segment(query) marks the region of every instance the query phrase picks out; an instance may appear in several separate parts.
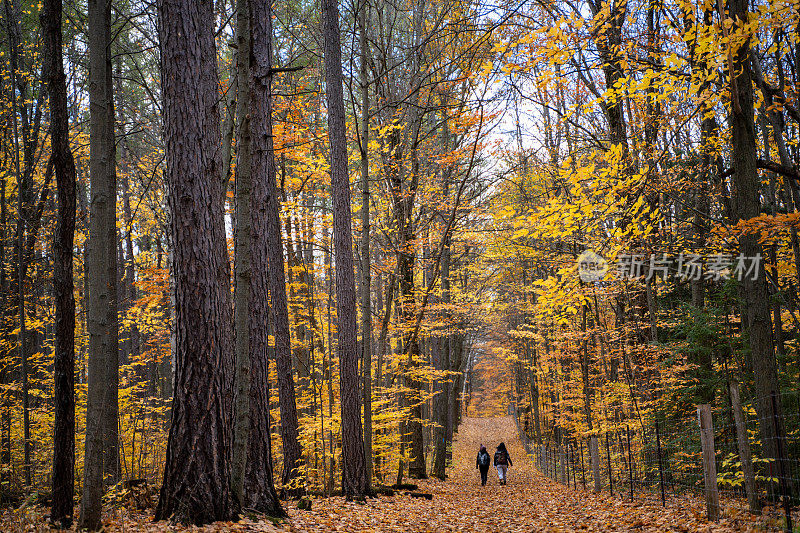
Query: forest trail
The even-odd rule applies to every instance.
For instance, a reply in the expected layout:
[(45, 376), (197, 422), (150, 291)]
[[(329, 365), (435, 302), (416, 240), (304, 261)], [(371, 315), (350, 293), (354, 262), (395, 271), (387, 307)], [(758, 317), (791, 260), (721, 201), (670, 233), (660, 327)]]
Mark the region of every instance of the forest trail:
[[(745, 531), (744, 520), (736, 524), (729, 520), (714, 524), (706, 522), (704, 510), (698, 500), (668, 500), (666, 509), (652, 501), (628, 501), (604, 492), (597, 495), (582, 489), (579, 477), (577, 490), (552, 481), (537, 470), (523, 449), (512, 416), (498, 417), (464, 417), (454, 442), (452, 466), (448, 470), (448, 480), (429, 479), (417, 481), (419, 490), (433, 495), (432, 500), (412, 498), (401, 491), (390, 497), (384, 496), (367, 499), (365, 503), (349, 502), (342, 497), (314, 498), (311, 511), (299, 510), (296, 501), (283, 501), (290, 518), (278, 523), (244, 517), (237, 522), (217, 522), (198, 528), (153, 521), (152, 510), (143, 512), (119, 509), (104, 518), (105, 532), (110, 533), (146, 532), (157, 533), (168, 531), (277, 533), (281, 532), (310, 533), (340, 531), (357, 533), (374, 532), (399, 532), (408, 533), (472, 531), (484, 532), (627, 531), (646, 532)], [(482, 488), (475, 462), (478, 447), (482, 442), (492, 454), (496, 445), (502, 441), (506, 443), (514, 465), (509, 471), (509, 484), (499, 486), (495, 468), (490, 468), (488, 484)], [(4, 513), (0, 519), (0, 531), (38, 533), (50, 531), (45, 519), (48, 509), (30, 506), (20, 511)]]
[[(301, 511), (292, 506), (289, 530), (299, 532), (345, 531), (352, 532), (418, 532), (481, 531), (489, 532), (540, 531), (730, 531), (738, 529), (707, 523), (701, 508), (669, 506), (666, 510), (658, 505), (640, 501), (632, 503), (604, 494), (596, 495), (582, 489), (578, 479), (578, 490), (557, 483), (541, 475), (523, 449), (512, 416), (487, 418), (465, 418), (454, 441), (453, 463), (444, 482), (435, 479), (419, 481), (419, 490), (431, 493), (434, 499), (412, 498), (401, 492), (394, 496), (370, 499), (364, 504), (333, 498), (314, 500), (312, 511)], [(481, 442), (492, 455), (496, 445), (502, 441), (506, 443), (514, 465), (509, 470), (509, 483), (500, 487), (494, 468), (490, 469), (488, 484), (483, 488), (474, 461)]]

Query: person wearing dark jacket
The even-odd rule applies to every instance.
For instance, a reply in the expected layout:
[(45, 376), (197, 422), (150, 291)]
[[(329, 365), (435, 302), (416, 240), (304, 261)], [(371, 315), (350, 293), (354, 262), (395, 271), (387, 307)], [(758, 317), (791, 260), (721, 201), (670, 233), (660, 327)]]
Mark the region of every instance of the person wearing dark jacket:
[(487, 481), (487, 476), (490, 465), (490, 457), (484, 445), (481, 444), (476, 460), (476, 466), (480, 471), (481, 478), (481, 482), (482, 486), (485, 486)]
[(507, 471), (510, 466), (514, 465), (507, 450), (505, 444), (501, 442), (497, 447), (497, 449), (494, 455), (494, 466), (496, 467), (501, 485), (505, 485), (507, 482)]

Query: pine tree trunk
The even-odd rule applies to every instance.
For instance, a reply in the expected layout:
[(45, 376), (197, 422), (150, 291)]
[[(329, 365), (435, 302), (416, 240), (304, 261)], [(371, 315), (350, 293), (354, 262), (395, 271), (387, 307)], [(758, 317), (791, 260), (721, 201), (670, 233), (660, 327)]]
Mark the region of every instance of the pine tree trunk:
[(118, 478), (118, 349), (116, 217), (115, 122), (110, 50), (111, 36), (110, 22), (111, 4), (109, 0), (92, 0), (88, 3), (90, 75), (89, 91), (90, 99), (90, 227), (86, 271), (89, 287), (87, 322), (89, 333), (89, 354), (87, 408), (83, 495), (81, 506), (81, 527), (96, 531), (100, 527), (101, 501), (105, 480), (116, 482)]
[[(251, 4), (252, 61), (249, 84), (252, 90), (251, 143), (253, 158), (252, 220), (253, 242), (251, 285), (250, 326), (250, 431), (243, 506), (273, 516), (286, 516), (275, 491), (273, 476), (273, 463), (269, 428), (268, 367), (268, 334), (263, 325), (268, 322), (269, 306), (269, 282), (272, 275), (270, 250), (281, 260), (276, 266), (282, 275), (278, 281), (283, 289), (283, 255), (280, 239), (277, 205), (276, 171), (273, 145), (271, 81), (272, 33), (272, 13), (270, 1), (257, 0)], [(297, 437), (297, 422), (292, 381), (290, 397), (295, 424), (292, 461), (296, 464), (301, 452)], [(277, 240), (270, 238), (272, 230), (277, 231)], [(286, 312), (285, 289), (282, 309)], [(284, 333), (288, 341), (288, 321)], [(284, 340), (282, 348), (289, 353)]]
[(327, 296), (326, 300), (327, 322), (327, 357), (323, 364), (323, 372), (327, 387), (328, 411), (329, 425), (328, 429), (329, 457), (329, 475), (326, 485), (326, 494), (331, 495), (335, 485), (335, 470), (336, 466), (334, 454), (333, 415), (334, 395), (332, 373), (333, 361), (332, 342), (332, 321), (331, 312), (332, 308), (333, 292), (332, 256), (330, 250), (332, 241), (331, 228), (325, 228), (326, 242), (325, 241), (324, 263), (326, 290)]
[(361, 133), (360, 144), (362, 203), (361, 273), (362, 355), (364, 432), (364, 449), (366, 464), (366, 477), (370, 484), (372, 479), (372, 463), (373, 459), (372, 442), (372, 351), (371, 342), (372, 338), (370, 250), (370, 205), (368, 144), (369, 140), (369, 85), (367, 79), (367, 69), (368, 47), (366, 28), (368, 3), (363, 0), (359, 15), (359, 30), (361, 55), (360, 59), (361, 107)]
[(53, 467), (52, 480), (53, 493), (51, 522), (63, 528), (71, 527), (73, 511), (75, 442), (74, 355), (75, 311), (73, 272), (73, 253), (76, 206), (76, 169), (69, 143), (69, 117), (67, 103), (66, 80), (62, 56), (62, 0), (45, 0), (40, 15), (43, 40), (43, 69), (50, 100), (52, 157), (58, 192), (58, 219), (54, 242), (54, 270), (53, 275), (55, 310)]
[(26, 206), (29, 193), (28, 150), (27, 146), (23, 146), (26, 165), (25, 172), (21, 172), (19, 135), (20, 125), (17, 117), (18, 109), (21, 117), (23, 141), (28, 138), (26, 105), (25, 100), (27, 95), (24, 82), (19, 81), (18, 72), (21, 35), (19, 26), (20, 16), (18, 9), (8, 0), (4, 0), (4, 4), (9, 51), (11, 86), (14, 168), (17, 185), (17, 210), (18, 214), (15, 244), (17, 286), (16, 291), (18, 322), (18, 348), (21, 367), (23, 414), (24, 463), (23, 468), (26, 486), (30, 486), (32, 482), (28, 374), (27, 343), (27, 331), (24, 288), (27, 269), (26, 255), (24, 251)]
[(237, 141), (237, 159), (235, 179), (235, 209), (234, 232), (235, 254), (234, 266), (235, 276), (234, 306), (235, 358), (234, 428), (231, 473), (233, 493), (241, 504), (244, 496), (243, 489), (250, 423), (250, 340), (251, 291), (252, 221), (251, 212), (252, 170), (250, 122), (250, 60), (252, 51), (250, 33), (250, 0), (238, 0), (236, 4), (236, 31), (237, 53), (236, 71), (238, 94), (237, 99), (236, 122), (238, 126)]
[[(284, 265), (284, 250), (281, 236), (278, 192), (275, 177), (275, 170), (271, 117), (269, 123), (262, 125), (261, 136), (269, 136), (257, 140), (264, 143), (260, 149), (264, 152), (264, 165), (266, 193), (266, 239), (269, 265), (268, 276), (275, 340), (275, 353), (281, 420), (281, 437), (283, 448), (283, 468), (282, 481), (284, 486), (289, 486), (288, 495), (299, 495), (304, 493), (303, 481), (298, 479), (299, 473), (298, 469), (302, 464), (302, 449), (299, 442), (299, 430), (294, 379), (292, 368), (292, 357), (288, 306)], [(258, 76), (271, 76), (272, 63), (271, 22), (269, 28), (269, 43), (261, 43), (259, 72)], [(259, 90), (267, 92), (263, 105), (265, 110), (271, 106), (271, 89), (270, 80), (262, 81)], [(287, 239), (290, 235), (291, 228), (287, 219), (286, 229)], [(295, 254), (289, 249), (290, 264)], [(268, 31), (265, 27), (260, 31)]]
[(231, 339), (229, 273), (224, 222), (223, 182), (221, 168), (219, 104), (214, 35), (214, 16), (211, 3), (186, 0), (165, 0), (159, 4), (159, 36), (162, 47), (162, 87), (164, 107), (166, 179), (173, 257), (175, 314), (174, 393), (163, 483), (155, 516), (158, 520), (172, 518), (175, 522), (201, 524), (234, 518), (237, 510), (231, 489), (230, 466), (232, 438), (232, 405), (234, 369), (234, 355)]
[(337, 330), (340, 371), (342, 442), (342, 490), (349, 497), (364, 495), (369, 489), (366, 471), (360, 410), (360, 392), (358, 370), (357, 316), (352, 246), (351, 210), (349, 179), (347, 166), (346, 125), (343, 95), (338, 1), (334, 0), (322, 0), (322, 30), (324, 41), (324, 55), (330, 150), (331, 181), (333, 205), (334, 247), (336, 260)]
[[(0, 176), (0, 296), (2, 304), (2, 310), (0, 310), (0, 319), (2, 323), (0, 330), (7, 339), (11, 333), (9, 315), (10, 308), (8, 295), (9, 291), (8, 279), (6, 275), (6, 235), (7, 213), (6, 190), (6, 172)], [(11, 425), (10, 413), (11, 409), (11, 403), (10, 398), (5, 398), (2, 405), (2, 412), (0, 422), (0, 463), (4, 472), (0, 476), (0, 481), (8, 482), (11, 469), (11, 441), (10, 437)], [(0, 381), (3, 385), (7, 385), (13, 380), (11, 370), (4, 367), (0, 372)], [(9, 358), (11, 350), (2, 346), (2, 358)]]

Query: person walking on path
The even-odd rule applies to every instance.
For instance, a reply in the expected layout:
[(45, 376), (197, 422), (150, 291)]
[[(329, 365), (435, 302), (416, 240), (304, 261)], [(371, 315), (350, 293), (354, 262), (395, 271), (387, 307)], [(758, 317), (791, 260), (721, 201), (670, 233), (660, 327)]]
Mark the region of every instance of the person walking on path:
[(505, 485), (507, 481), (507, 471), (510, 466), (514, 466), (505, 445), (502, 441), (497, 447), (497, 449), (494, 455), (494, 464), (497, 470), (499, 479), (501, 485)]
[(476, 468), (480, 469), (481, 481), (481, 485), (485, 487), (487, 480), (487, 476), (490, 465), (490, 457), (486, 448), (482, 443), (476, 459)]

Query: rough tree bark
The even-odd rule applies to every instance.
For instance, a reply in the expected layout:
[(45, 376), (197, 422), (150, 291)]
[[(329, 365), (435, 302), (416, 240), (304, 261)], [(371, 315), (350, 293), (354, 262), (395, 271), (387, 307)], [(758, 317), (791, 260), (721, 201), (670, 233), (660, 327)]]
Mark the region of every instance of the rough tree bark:
[(158, 7), (160, 40), (162, 47), (162, 86), (164, 109), (167, 196), (173, 249), (175, 318), (174, 393), (163, 483), (155, 516), (157, 520), (170, 518), (178, 522), (199, 524), (232, 519), (237, 511), (230, 484), (230, 453), (232, 441), (232, 400), (234, 371), (229, 302), (229, 266), (226, 247), (220, 141), (220, 120), (212, 3), (187, 0), (163, 0)]
[(54, 432), (51, 522), (62, 528), (71, 527), (73, 513), (75, 438), (74, 360), (75, 308), (73, 273), (73, 253), (76, 206), (76, 168), (69, 144), (69, 116), (67, 102), (66, 80), (62, 56), (62, 0), (44, 0), (40, 17), (43, 40), (43, 69), (50, 100), (52, 158), (57, 185), (58, 203), (57, 227), (54, 237), (54, 268), (53, 277), (55, 308), (54, 395)]
[(360, 148), (361, 170), (362, 206), (361, 212), (362, 224), (361, 249), (361, 311), (362, 355), (364, 434), (364, 449), (366, 464), (366, 477), (370, 484), (372, 479), (372, 361), (371, 337), (372, 333), (371, 300), (370, 235), (370, 205), (368, 144), (369, 138), (369, 85), (367, 79), (368, 44), (366, 31), (368, 6), (367, 0), (362, 0), (359, 15), (360, 63), (361, 107), (361, 125)]
[[(437, 381), (438, 393), (434, 400), (437, 429), (434, 433), (436, 437), (434, 445), (434, 463), (432, 469), (432, 475), (444, 480), (446, 476), (447, 452), (447, 444), (452, 440), (452, 427), (448, 425), (450, 411), (449, 404), (450, 375)], [(433, 342), (440, 342), (439, 359), (436, 369), (442, 371), (448, 371), (450, 367), (450, 351), (451, 339), (449, 322), (450, 314), (448, 307), (450, 303), (450, 280), (451, 240), (449, 233), (444, 236), (441, 263), (441, 271), (442, 303), (445, 309), (443, 317), (448, 333)], [(446, 153), (449, 149), (450, 139), (447, 106), (447, 96), (442, 95), (442, 119), (441, 150)], [(444, 199), (448, 198), (451, 170), (448, 166), (442, 173), (442, 194)]]
[[(0, 178), (0, 304), (2, 308), (1, 317), (4, 324), (0, 325), (0, 330), (4, 336), (9, 336), (11, 332), (9, 316), (10, 312), (8, 279), (6, 275), (6, 233), (7, 213), (6, 190), (6, 175), (4, 172)], [(0, 464), (3, 468), (3, 472), (0, 476), (0, 482), (9, 482), (11, 469), (11, 441), (10, 434), (11, 430), (10, 399), (6, 398), (2, 405), (2, 415), (0, 415)], [(12, 380), (10, 369), (3, 368), (0, 372), (0, 383), (7, 384)], [(11, 353), (10, 347), (1, 348), (2, 357), (7, 358)]]
[(244, 495), (243, 488), (250, 422), (250, 319), (251, 294), (252, 220), (251, 215), (252, 201), (251, 194), (252, 190), (250, 114), (250, 61), (251, 57), (250, 0), (237, 0), (236, 5), (236, 41), (237, 45), (236, 62), (237, 94), (236, 122), (238, 126), (237, 141), (237, 159), (235, 181), (235, 214), (234, 229), (235, 257), (234, 261), (235, 283), (234, 295), (235, 371), (234, 424), (231, 475), (233, 492), (238, 502), (242, 503)]
[[(448, 438), (452, 439), (452, 426), (448, 431), (449, 399), (450, 375), (437, 381), (438, 394), (434, 399), (436, 422), (438, 426), (435, 432), (434, 457), (434, 462), (432, 470), (432, 475), (442, 480), (446, 477), (447, 450)], [(447, 241), (444, 246), (441, 269), (442, 269), (442, 303), (446, 308), (450, 302), (450, 249), (449, 236), (446, 236)], [(449, 332), (449, 312), (445, 311), (444, 320), (447, 324), (448, 334), (432, 341), (440, 343), (439, 359), (436, 369), (442, 371), (450, 370), (450, 352), (451, 336)]]
[[(262, 138), (257, 140), (260, 144), (257, 150), (263, 151), (263, 158), (271, 158), (271, 165), (266, 160), (259, 162), (270, 175), (264, 174), (266, 190), (266, 247), (268, 255), (268, 279), (274, 328), (276, 369), (278, 381), (279, 405), (281, 416), (281, 437), (283, 448), (283, 470), (282, 481), (289, 495), (301, 495), (304, 491), (298, 469), (302, 461), (302, 449), (299, 442), (299, 433), (293, 372), (288, 307), (284, 266), (284, 254), (280, 226), (278, 190), (275, 179), (275, 169), (272, 133), (271, 114), (268, 122), (260, 125)], [(261, 40), (268, 38), (269, 42), (260, 42), (254, 76), (272, 76), (271, 21), (268, 28), (260, 27), (259, 32), (270, 31), (269, 35), (260, 35)], [(271, 106), (270, 80), (262, 79), (254, 81), (257, 91), (267, 91), (267, 95), (260, 94), (265, 101), (257, 103), (261, 106)], [(267, 116), (259, 118), (267, 121)]]
[(330, 145), (331, 184), (332, 188), (334, 246), (336, 262), (337, 332), (340, 373), (342, 436), (342, 490), (349, 497), (364, 495), (368, 490), (360, 413), (358, 366), (358, 352), (356, 314), (356, 296), (353, 265), (350, 191), (347, 165), (346, 126), (343, 95), (338, 1), (334, 0), (322, 0), (322, 25), (326, 90), (326, 100), (328, 108), (328, 133)]
[[(777, 439), (782, 437), (783, 431), (780, 425), (782, 410), (779, 394), (773, 410), (773, 394), (780, 392), (779, 388), (770, 314), (770, 299), (762, 260), (755, 276), (743, 276), (741, 287), (746, 313), (742, 318), (749, 335), (750, 355), (755, 387), (755, 406), (759, 421), (761, 438), (767, 457), (777, 459)], [(758, 174), (754, 115), (750, 41), (746, 40), (734, 53), (729, 68), (729, 81), (732, 95), (731, 114), (733, 185), (732, 200), (735, 221), (752, 219), (760, 214), (760, 180)], [(749, 258), (763, 254), (758, 234), (749, 233), (739, 237), (740, 254)], [(742, 22), (747, 20), (749, 8), (748, 0), (729, 0), (730, 17), (734, 19), (734, 31), (740, 30)], [(772, 471), (769, 476), (776, 476), (777, 472)], [(776, 420), (780, 424), (776, 432)]]
[[(251, 5), (251, 22), (252, 50), (250, 83), (252, 87), (251, 144), (253, 156), (252, 167), (253, 181), (252, 198), (253, 202), (252, 219), (253, 243), (251, 285), (250, 328), (250, 434), (245, 475), (245, 489), (244, 506), (274, 516), (285, 516), (274, 487), (271, 442), (269, 427), (268, 366), (268, 332), (265, 326), (268, 321), (269, 250), (276, 248), (281, 261), (277, 266), (283, 275), (282, 250), (278, 234), (277, 246), (270, 239), (270, 217), (274, 216), (275, 229), (279, 232), (277, 207), (276, 172), (273, 146), (270, 72), (272, 51), (271, 0), (254, 0)], [(295, 425), (294, 442), (299, 457), (299, 444)], [(291, 407), (294, 408), (294, 390), (291, 382)], [(286, 310), (285, 290), (282, 309)]]
[(89, 291), (87, 322), (89, 333), (89, 355), (83, 498), (81, 504), (81, 527), (92, 530), (100, 529), (101, 501), (105, 479), (115, 482), (118, 477), (118, 423), (118, 360), (119, 356), (117, 302), (116, 199), (116, 180), (115, 119), (110, 48), (111, 38), (110, 20), (111, 14), (111, 0), (90, 0), (88, 4), (88, 39), (90, 70), (89, 94), (90, 98), (90, 235), (88, 243), (86, 272)]
[[(18, 213), (15, 244), (17, 263), (17, 278), (18, 344), (21, 367), (23, 414), (24, 461), (23, 468), (26, 486), (30, 486), (32, 482), (28, 376), (27, 341), (25, 301), (25, 293), (24, 289), (27, 267), (26, 255), (24, 249), (26, 219), (25, 214), (30, 185), (29, 170), (29, 152), (26, 141), (31, 133), (27, 131), (27, 113), (25, 100), (27, 95), (25, 83), (17, 75), (19, 64), (19, 49), (22, 38), (19, 23), (20, 18), (18, 10), (9, 0), (5, 0), (4, 4), (9, 51), (11, 87), (14, 167), (18, 188), (17, 197), (17, 209)], [(26, 166), (25, 172), (20, 171), (20, 145), (19, 138), (20, 122), (22, 131), (24, 155)], [(19, 110), (20, 120), (16, 116)]]

